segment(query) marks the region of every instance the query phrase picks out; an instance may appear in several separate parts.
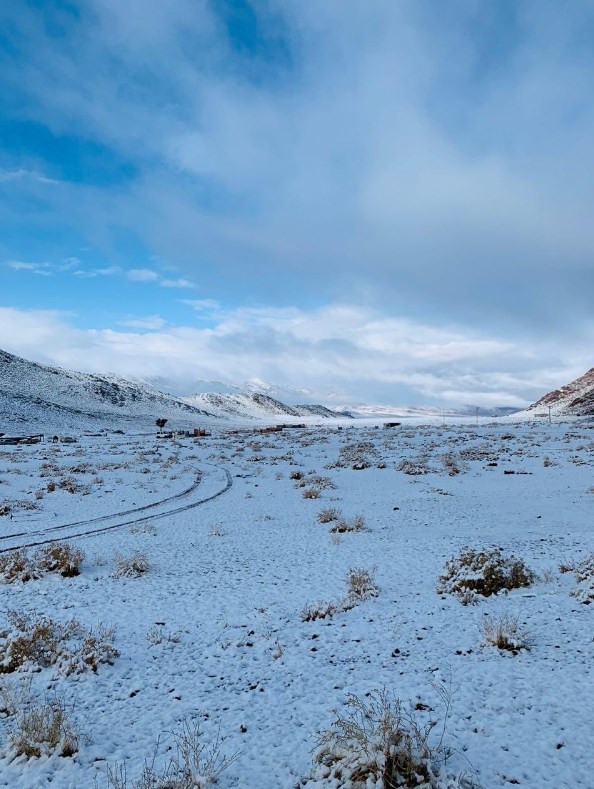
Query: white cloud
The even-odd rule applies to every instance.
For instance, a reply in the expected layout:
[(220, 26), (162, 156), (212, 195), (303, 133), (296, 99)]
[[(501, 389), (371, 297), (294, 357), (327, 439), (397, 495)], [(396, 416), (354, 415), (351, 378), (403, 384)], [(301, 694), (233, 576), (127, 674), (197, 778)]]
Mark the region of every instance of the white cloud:
[(0, 344), (8, 351), (30, 358), (88, 371), (107, 371), (127, 375), (154, 375), (189, 378), (223, 379), (240, 383), (248, 379), (309, 388), (319, 400), (329, 400), (329, 393), (334, 391), (333, 402), (379, 402), (395, 404), (461, 404), (521, 406), (584, 372), (589, 367), (594, 325), (584, 325), (571, 357), (566, 359), (562, 345), (540, 344), (527, 347), (458, 327), (430, 325), (391, 318), (376, 311), (348, 305), (331, 305), (315, 310), (250, 308), (222, 311), (212, 327), (200, 328), (190, 325), (166, 326), (159, 316), (130, 318), (122, 323), (137, 331), (117, 331), (110, 329), (75, 329), (69, 316), (55, 312), (0, 308)]
[(34, 270), (38, 267), (37, 264), (19, 261), (10, 261), (6, 264), (14, 270), (20, 271), (21, 270)]
[(164, 319), (157, 315), (150, 316), (135, 318), (131, 318), (120, 321), (120, 325), (135, 328), (151, 330), (157, 330), (162, 328), (167, 323)]
[(8, 170), (0, 168), (0, 181), (5, 183), (15, 181), (28, 180), (44, 184), (59, 184), (60, 181), (53, 179), (35, 171), (24, 168), (20, 168), (12, 170)]
[(26, 271), (37, 275), (46, 276), (51, 276), (51, 268), (50, 264), (45, 262), (37, 263), (18, 261), (8, 261), (7, 266), (16, 271)]
[(144, 282), (151, 282), (159, 280), (159, 274), (153, 270), (145, 269), (131, 269), (126, 272), (127, 278), (133, 281)]
[(210, 311), (219, 309), (221, 305), (217, 300), (211, 299), (178, 299), (179, 303), (187, 305), (199, 312)]
[(110, 266), (106, 267), (89, 269), (80, 269), (73, 271), (73, 275), (84, 279), (116, 275), (122, 273), (122, 269), (118, 266)]
[(193, 288), (196, 286), (192, 282), (187, 279), (183, 278), (176, 279), (162, 279), (159, 284), (163, 287), (172, 288)]

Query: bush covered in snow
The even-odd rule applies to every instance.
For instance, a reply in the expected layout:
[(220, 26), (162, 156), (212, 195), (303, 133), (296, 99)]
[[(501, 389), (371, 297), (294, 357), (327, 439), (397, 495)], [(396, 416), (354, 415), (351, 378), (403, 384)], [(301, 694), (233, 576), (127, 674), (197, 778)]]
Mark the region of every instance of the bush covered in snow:
[(112, 577), (117, 578), (132, 578), (139, 577), (147, 572), (150, 568), (150, 564), (146, 555), (140, 552), (135, 552), (128, 556), (124, 556), (120, 554), (115, 554), (114, 564), (114, 568), (112, 572)]
[(365, 789), (370, 786), (391, 789), (398, 787), (431, 787), (436, 774), (432, 765), (438, 755), (439, 746), (432, 748), (429, 741), (435, 722), (422, 723), (413, 708), (384, 690), (375, 690), (362, 699), (350, 693), (344, 711), (334, 710), (335, 717), (329, 729), (321, 735), (314, 757), (314, 766), (310, 778), (303, 781), (303, 785), (326, 785), (342, 789)]
[(527, 629), (522, 626), (517, 617), (509, 614), (504, 614), (498, 617), (485, 616), (483, 620), (481, 628), (485, 645), (493, 646), (501, 650), (509, 651), (516, 655), (520, 650), (529, 648), (529, 637)]
[(29, 615), (14, 611), (8, 611), (9, 627), (0, 631), (0, 674), (31, 669), (35, 670), (54, 666), (65, 675), (82, 673), (89, 670), (96, 672), (100, 664), (111, 664), (119, 655), (119, 651), (113, 645), (114, 631), (99, 625), (96, 631), (86, 628), (75, 618), (63, 623), (59, 623), (48, 617)]
[(579, 587), (570, 593), (577, 599), (586, 605), (594, 603), (594, 554), (575, 564), (573, 568)]
[(488, 550), (477, 550), (465, 548), (457, 558), (453, 558), (446, 563), (443, 574), (440, 578), (438, 593), (446, 593), (462, 596), (466, 591), (471, 591), (486, 597), (497, 593), (503, 590), (508, 590), (530, 586), (533, 582), (535, 577), (533, 572), (527, 568), (523, 561), (513, 556), (504, 556), (499, 547)]

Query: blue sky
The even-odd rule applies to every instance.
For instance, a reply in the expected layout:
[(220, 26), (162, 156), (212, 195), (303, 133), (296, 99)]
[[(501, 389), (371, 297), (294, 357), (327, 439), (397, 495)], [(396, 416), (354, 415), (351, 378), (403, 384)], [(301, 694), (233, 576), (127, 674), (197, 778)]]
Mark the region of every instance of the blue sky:
[(589, 0), (387, 0), (245, 1), (233, 0), (90, 0), (49, 2), (16, 0), (1, 9), (0, 84), (0, 347), (31, 358), (77, 368), (183, 379), (264, 380), (307, 387), (317, 399), (352, 402), (521, 405), (593, 366), (594, 136), (594, 7)]

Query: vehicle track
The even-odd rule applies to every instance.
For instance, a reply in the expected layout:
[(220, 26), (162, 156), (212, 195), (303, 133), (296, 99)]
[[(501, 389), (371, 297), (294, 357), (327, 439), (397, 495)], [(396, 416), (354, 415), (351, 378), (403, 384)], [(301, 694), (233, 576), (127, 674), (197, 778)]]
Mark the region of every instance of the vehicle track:
[[(65, 524), (31, 532), (2, 536), (1, 540), (25, 536), (29, 538), (33, 537), (48, 538), (0, 548), (0, 554), (7, 553), (14, 550), (36, 547), (64, 540), (76, 539), (95, 535), (144, 522), (148, 520), (152, 521), (184, 512), (195, 508), (219, 497), (232, 488), (233, 481), (230, 472), (226, 469), (215, 464), (205, 463), (225, 473), (225, 485), (215, 493), (196, 501), (163, 512), (149, 514), (101, 527), (81, 530), (66, 534), (61, 533), (65, 530), (94, 524), (140, 512), (144, 512), (170, 502), (178, 500), (187, 496), (198, 488), (204, 476), (202, 472), (198, 472), (196, 481), (191, 487), (179, 494), (145, 506), (82, 521)], [(59, 531), (56, 536), (47, 537)]]
[(0, 536), (0, 542), (19, 537), (29, 537), (52, 532), (106, 521), (115, 518), (123, 517), (156, 508), (166, 503), (184, 498), (198, 488), (203, 474), (199, 472), (194, 483), (190, 487), (178, 494), (150, 504), (114, 513), (111, 513), (97, 517), (32, 531), (27, 531), (14, 533), (7, 535)]

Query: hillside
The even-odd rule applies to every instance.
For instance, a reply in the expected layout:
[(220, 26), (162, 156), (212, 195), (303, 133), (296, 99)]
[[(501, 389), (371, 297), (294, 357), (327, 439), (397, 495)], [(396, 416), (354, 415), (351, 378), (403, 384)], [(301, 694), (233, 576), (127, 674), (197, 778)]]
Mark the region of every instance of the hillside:
[(125, 425), (152, 426), (157, 417), (167, 418), (169, 426), (192, 427), (209, 421), (224, 424), (230, 421), (258, 420), (263, 421), (306, 418), (321, 419), (337, 418), (337, 414), (321, 405), (288, 405), (265, 394), (244, 391), (240, 394), (209, 392), (182, 398), (163, 391), (146, 381), (128, 380), (109, 374), (98, 375), (72, 371), (28, 361), (4, 351), (0, 351), (0, 432), (40, 432), (121, 427)]
[(313, 417), (319, 417), (324, 419), (341, 417), (348, 418), (346, 414), (338, 414), (322, 405), (317, 404), (309, 405), (288, 405), (267, 395), (259, 393), (228, 394), (209, 392), (205, 392), (182, 398), (183, 401), (193, 406), (206, 409), (210, 412), (222, 417), (238, 417), (254, 419), (260, 419), (274, 417), (284, 418)]
[(533, 414), (539, 411), (548, 414), (549, 406), (553, 414), (572, 416), (585, 416), (594, 415), (594, 367), (570, 383), (545, 395), (525, 410)]
[(70, 371), (25, 360), (0, 350), (0, 423), (5, 429), (20, 426), (24, 429), (39, 431), (81, 426), (96, 427), (101, 423), (107, 426), (115, 422), (135, 420), (154, 422), (156, 417), (164, 417), (171, 421), (188, 423), (215, 417), (204, 410), (157, 390), (110, 375), (95, 375)]

